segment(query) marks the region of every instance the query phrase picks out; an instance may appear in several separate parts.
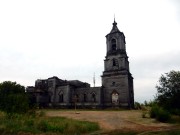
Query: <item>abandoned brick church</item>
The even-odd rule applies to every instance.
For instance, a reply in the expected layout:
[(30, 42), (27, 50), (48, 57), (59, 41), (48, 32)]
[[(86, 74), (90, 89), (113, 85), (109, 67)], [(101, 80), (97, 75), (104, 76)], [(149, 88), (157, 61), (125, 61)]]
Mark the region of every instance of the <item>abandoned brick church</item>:
[(128, 57), (126, 51), (126, 46), (125, 37), (123, 33), (118, 29), (117, 24), (114, 19), (114, 21), (112, 29), (109, 34), (106, 35), (106, 45), (107, 51), (104, 62), (104, 70), (102, 76), (102, 87), (90, 87), (90, 84), (76, 80), (62, 80), (55, 76), (47, 79), (39, 79), (35, 81), (35, 86), (31, 86), (27, 87), (26, 91), (33, 97), (33, 102), (36, 102), (38, 105), (46, 107), (70, 108), (72, 108), (76, 105), (80, 108), (100, 108), (121, 107), (134, 108), (134, 99), (133, 78), (129, 69), (129, 64)]

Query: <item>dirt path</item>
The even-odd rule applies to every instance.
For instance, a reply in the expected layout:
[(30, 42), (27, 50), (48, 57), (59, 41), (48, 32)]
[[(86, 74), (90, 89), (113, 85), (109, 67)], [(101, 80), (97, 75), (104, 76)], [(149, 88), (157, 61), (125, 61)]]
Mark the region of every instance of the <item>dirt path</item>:
[(174, 127), (171, 124), (163, 123), (158, 122), (152, 119), (144, 118), (141, 117), (141, 113), (142, 112), (133, 110), (125, 111), (79, 111), (78, 114), (73, 111), (54, 111), (48, 110), (46, 113), (47, 116), (61, 116), (74, 119), (87, 121), (98, 122), (100, 126), (100, 128), (104, 131), (108, 131), (120, 129), (123, 130), (128, 130), (143, 131), (162, 130)]

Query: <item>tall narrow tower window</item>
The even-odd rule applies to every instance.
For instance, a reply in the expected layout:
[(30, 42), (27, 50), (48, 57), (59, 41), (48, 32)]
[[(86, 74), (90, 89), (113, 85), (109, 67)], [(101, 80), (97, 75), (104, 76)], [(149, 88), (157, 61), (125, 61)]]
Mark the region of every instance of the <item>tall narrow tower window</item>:
[(115, 51), (117, 49), (116, 44), (116, 39), (112, 39), (111, 42), (112, 50)]
[(118, 62), (117, 59), (112, 59), (112, 66), (118, 66)]
[(116, 66), (116, 62), (114, 58), (112, 61), (113, 62), (113, 66)]

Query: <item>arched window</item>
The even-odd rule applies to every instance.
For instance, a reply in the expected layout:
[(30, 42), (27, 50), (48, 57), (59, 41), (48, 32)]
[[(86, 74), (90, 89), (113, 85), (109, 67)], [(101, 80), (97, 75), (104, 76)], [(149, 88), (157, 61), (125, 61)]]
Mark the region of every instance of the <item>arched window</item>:
[(119, 101), (119, 94), (115, 91), (111, 93), (113, 94), (111, 95), (112, 97), (112, 103), (117, 104)]
[(51, 91), (48, 95), (49, 99), (48, 97), (49, 100), (49, 103), (51, 103), (52, 92), (51, 94)]
[(92, 101), (95, 102), (96, 102), (96, 95), (93, 91), (92, 96)]
[(112, 59), (112, 66), (118, 66), (118, 62), (117, 59)]
[(64, 102), (64, 98), (62, 90), (59, 94), (59, 101), (60, 103)]
[(113, 66), (116, 66), (116, 62), (114, 58), (113, 60), (113, 64), (112, 62)]
[(84, 102), (87, 102), (87, 94), (84, 94)]
[(116, 39), (112, 39), (111, 41), (112, 51), (115, 51), (117, 49), (116, 44)]

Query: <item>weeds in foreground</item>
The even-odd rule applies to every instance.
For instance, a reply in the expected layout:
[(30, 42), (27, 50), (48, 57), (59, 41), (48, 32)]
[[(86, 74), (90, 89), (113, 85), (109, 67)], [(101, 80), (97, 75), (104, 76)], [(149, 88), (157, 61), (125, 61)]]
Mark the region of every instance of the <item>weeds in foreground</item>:
[(81, 121), (70, 119), (69, 119), (62, 117), (46, 117), (44, 114), (44, 112), (39, 112), (38, 115), (15, 115), (12, 117), (6, 117), (6, 115), (0, 115), (0, 133), (5, 135), (10, 134), (17, 134), (20, 132), (24, 133), (39, 134), (43, 133), (48, 134), (54, 133), (57, 134), (79, 134), (92, 132), (98, 130), (99, 130), (99, 126), (97, 123), (91, 122)]
[(152, 131), (139, 134), (140, 135), (180, 135), (180, 129), (171, 129), (173, 130), (163, 131)]
[[(115, 130), (107, 133), (103, 133), (100, 135), (180, 135), (180, 129), (176, 129), (166, 130), (162, 131), (164, 130), (158, 131), (133, 131), (129, 130), (125, 129), (127, 130)], [(101, 134), (96, 134), (99, 135)]]
[[(122, 130), (115, 130), (108, 133), (108, 135), (137, 135), (139, 132), (136, 132), (136, 131), (122, 131)], [(106, 133), (104, 135), (106, 135)], [(103, 135), (103, 134), (102, 135)]]

